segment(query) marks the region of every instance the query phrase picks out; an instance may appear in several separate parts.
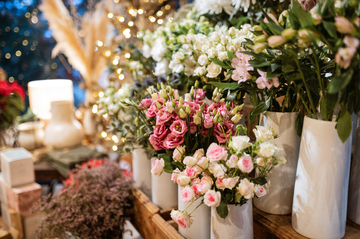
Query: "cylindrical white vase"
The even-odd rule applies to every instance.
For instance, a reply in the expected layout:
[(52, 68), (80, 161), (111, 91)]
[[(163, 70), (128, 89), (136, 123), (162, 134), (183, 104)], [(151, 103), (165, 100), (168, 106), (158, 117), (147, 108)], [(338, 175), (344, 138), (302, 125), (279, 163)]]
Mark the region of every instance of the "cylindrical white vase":
[(266, 178), (268, 182), (265, 186), (267, 192), (266, 196), (258, 198), (254, 198), (254, 205), (261, 210), (268, 213), (282, 215), (292, 213), (292, 208), (293, 196), (296, 172), (300, 143), (300, 138), (297, 136), (295, 128), (295, 121), (298, 116), (298, 112), (283, 113), (279, 112), (265, 112), (265, 114), (260, 117), (260, 125), (264, 126), (269, 129), (271, 128), (277, 132), (280, 137), (274, 140), (274, 143), (283, 149), (282, 154), (287, 161), (286, 164), (278, 164), (272, 169)]
[(351, 167), (350, 180), (349, 185), (348, 214), (348, 218), (352, 221), (360, 225), (360, 128), (357, 128), (356, 134), (353, 138), (354, 142), (355, 140), (354, 147), (354, 152)]
[(132, 165), (133, 177), (135, 186), (143, 192), (151, 199), (151, 161), (146, 152), (141, 146), (135, 146), (132, 155)]
[(320, 239), (333, 239), (342, 238), (345, 234), (349, 177), (351, 149), (351, 135), (345, 143), (342, 143), (335, 128), (336, 122), (323, 121), (305, 117), (301, 139), (299, 158), (296, 177), (293, 202), (292, 225), (296, 231), (306, 237)]
[[(171, 174), (169, 173), (164, 172), (159, 176), (155, 177), (157, 176), (152, 175), (151, 185), (152, 198), (152, 202), (156, 205), (162, 209), (168, 210), (166, 209), (176, 208), (178, 204), (178, 188), (177, 184), (171, 181)], [(153, 164), (156, 158), (154, 156), (151, 160), (151, 165)]]
[(211, 239), (229, 238), (234, 239), (254, 239), (253, 232), (253, 221), (252, 204), (252, 200), (248, 200), (248, 202), (242, 206), (228, 205), (228, 209), (229, 211), (228, 216), (224, 219), (219, 216), (216, 211), (216, 208), (211, 208)]
[[(187, 239), (210, 239), (211, 212), (211, 208), (203, 204), (197, 208), (191, 215), (192, 223), (190, 227), (186, 229), (179, 226), (179, 233)], [(186, 208), (188, 213), (192, 212), (201, 202), (201, 199), (199, 199), (190, 206), (189, 207), (190, 203), (186, 203), (181, 199), (181, 195), (182, 187), (178, 186), (178, 209), (182, 211)]]
[(59, 149), (60, 148), (70, 147), (80, 145), (82, 140), (84, 136), (81, 125), (74, 117), (73, 112), (73, 106), (71, 101), (55, 101), (51, 103), (51, 111), (52, 117), (50, 121), (47, 125), (45, 129), (44, 144), (51, 147)]

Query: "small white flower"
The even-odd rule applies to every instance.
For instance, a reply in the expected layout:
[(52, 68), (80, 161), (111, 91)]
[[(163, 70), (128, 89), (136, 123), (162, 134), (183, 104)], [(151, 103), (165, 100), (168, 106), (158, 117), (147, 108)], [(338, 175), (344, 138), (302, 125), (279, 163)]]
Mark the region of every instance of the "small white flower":
[(206, 66), (209, 62), (209, 61), (208, 57), (204, 54), (202, 56), (201, 54), (199, 58), (198, 59), (198, 63), (202, 66)]
[(261, 157), (265, 158), (269, 158), (273, 156), (274, 156), (276, 150), (276, 146), (270, 142), (268, 141), (269, 142), (262, 143), (258, 146), (260, 147), (258, 155)]
[(220, 51), (218, 54), (218, 59), (222, 61), (226, 60), (227, 58), (228, 60), (227, 52), (225, 51)]
[(263, 126), (256, 126), (256, 129), (253, 129), (253, 131), (257, 140), (259, 140), (261, 142), (271, 141), (274, 140), (274, 136), (272, 131)]
[(243, 150), (252, 145), (250, 142), (250, 138), (247, 136), (235, 136), (234, 138), (233, 136), (229, 145), (229, 147), (230, 147), (238, 152), (241, 152), (239, 151)]
[(239, 192), (244, 198), (249, 199), (251, 198), (254, 192), (254, 184), (250, 182), (246, 177), (245, 179), (241, 180), (239, 186), (237, 188)]
[(204, 76), (206, 74), (206, 70), (204, 66), (202, 67), (197, 67), (194, 71), (194, 75), (197, 76)]
[(207, 70), (208, 72), (206, 76), (210, 78), (215, 78), (221, 73), (222, 69), (222, 67), (218, 65), (213, 62), (207, 67)]
[(169, 70), (169, 65), (168, 61), (164, 58), (164, 59), (157, 63), (155, 69), (154, 75), (156, 76), (167, 75), (167, 74)]

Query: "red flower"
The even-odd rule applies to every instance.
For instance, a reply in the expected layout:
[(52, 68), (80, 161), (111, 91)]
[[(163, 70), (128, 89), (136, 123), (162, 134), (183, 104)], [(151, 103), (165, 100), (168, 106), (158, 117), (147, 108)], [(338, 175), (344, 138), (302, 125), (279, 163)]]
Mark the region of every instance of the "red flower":
[(1, 95), (5, 98), (7, 98), (11, 93), (18, 94), (21, 98), (23, 101), (25, 97), (25, 92), (23, 88), (15, 82), (11, 84), (9, 82), (5, 81), (0, 81), (0, 95)]

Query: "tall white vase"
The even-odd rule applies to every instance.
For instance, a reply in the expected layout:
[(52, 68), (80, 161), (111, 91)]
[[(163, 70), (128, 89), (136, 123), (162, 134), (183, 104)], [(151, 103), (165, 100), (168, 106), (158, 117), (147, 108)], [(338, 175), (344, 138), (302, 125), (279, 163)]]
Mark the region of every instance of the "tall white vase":
[(45, 129), (44, 142), (45, 145), (50, 146), (57, 149), (79, 145), (80, 145), (82, 140), (84, 136), (81, 125), (74, 117), (73, 112), (73, 106), (71, 101), (55, 101), (51, 103), (51, 111), (52, 117), (50, 121), (47, 125)]
[(292, 208), (293, 196), (296, 172), (300, 143), (300, 138), (297, 136), (295, 128), (295, 121), (298, 116), (298, 112), (283, 113), (279, 112), (266, 112), (260, 119), (260, 125), (264, 126), (269, 129), (271, 128), (278, 132), (280, 137), (274, 140), (274, 143), (283, 149), (282, 155), (287, 159), (286, 164), (278, 164), (271, 170), (267, 177), (267, 184), (264, 186), (267, 192), (266, 196), (259, 198), (254, 198), (254, 205), (261, 210), (268, 213), (282, 215), (292, 213)]
[[(185, 229), (179, 226), (179, 233), (183, 236), (188, 239), (209, 239), (210, 237), (210, 230), (211, 220), (210, 222), (211, 214), (211, 208), (207, 206), (203, 204), (195, 210), (191, 215), (193, 222), (190, 227), (190, 228)], [(189, 206), (189, 203), (185, 203), (181, 198), (181, 192), (183, 188), (179, 186), (178, 187), (178, 209), (183, 211), (186, 207), (188, 213), (192, 212), (201, 202), (200, 199), (192, 204), (193, 205)]]
[(354, 147), (354, 151), (353, 158), (351, 166), (351, 170), (349, 186), (348, 213), (348, 218), (352, 221), (360, 225), (360, 128), (357, 128), (356, 134), (353, 138), (355, 142)]
[(254, 239), (253, 232), (253, 221), (252, 204), (252, 200), (248, 200), (248, 202), (242, 206), (228, 205), (228, 209), (229, 211), (228, 216), (224, 219), (219, 216), (216, 211), (216, 208), (211, 208), (211, 239), (229, 238), (234, 239)]
[(345, 143), (342, 143), (335, 128), (336, 122), (323, 121), (305, 117), (301, 139), (299, 158), (297, 170), (293, 202), (292, 225), (296, 231), (306, 237), (320, 239), (331, 239), (342, 238), (345, 234), (349, 177), (351, 149), (351, 135)]
[(141, 146), (135, 146), (133, 151), (132, 154), (132, 165), (133, 177), (135, 186), (141, 190), (143, 192), (151, 199), (151, 161), (146, 152)]
[[(151, 188), (152, 196), (152, 202), (159, 207), (166, 210), (168, 209), (175, 208), (178, 206), (178, 188), (177, 184), (171, 181), (171, 174), (169, 173), (163, 172), (161, 175), (156, 177), (152, 175), (151, 185), (152, 184)], [(153, 164), (156, 158), (154, 156), (151, 160), (151, 164)]]

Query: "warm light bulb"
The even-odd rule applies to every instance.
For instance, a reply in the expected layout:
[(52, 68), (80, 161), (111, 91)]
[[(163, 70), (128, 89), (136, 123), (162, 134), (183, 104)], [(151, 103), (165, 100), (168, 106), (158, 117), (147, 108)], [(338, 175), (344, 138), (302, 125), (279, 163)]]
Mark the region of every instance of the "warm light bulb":
[(112, 145), (112, 150), (115, 151), (119, 150), (118, 149), (118, 148), (115, 144), (113, 147)]
[(121, 68), (118, 68), (117, 71), (118, 74), (121, 74), (122, 70)]
[(17, 57), (20, 57), (22, 53), (21, 52), (20, 50), (17, 50), (15, 54)]
[(104, 131), (103, 132), (102, 130), (101, 135), (104, 139), (107, 135), (108, 134)]
[(104, 92), (100, 91), (98, 94), (98, 96), (101, 97), (99, 98), (104, 97)]
[(163, 12), (161, 11), (159, 11), (155, 14), (159, 17), (163, 15)]
[(155, 22), (156, 20), (156, 18), (152, 16), (150, 16), (149, 19), (151, 22)]
[(119, 77), (120, 80), (123, 80), (125, 78), (124, 75), (125, 74), (120, 74)]
[(131, 27), (135, 24), (133, 23), (135, 22), (131, 21), (127, 24)]
[(125, 58), (128, 58), (126, 59), (130, 58), (131, 54), (130, 56), (130, 53), (127, 53), (125, 54)]
[(108, 49), (105, 53), (105, 56), (108, 57), (111, 55), (111, 51), (109, 50)]
[(92, 111), (95, 115), (98, 111), (98, 106), (97, 105), (93, 105)]
[(114, 59), (112, 63), (114, 64), (112, 65), (118, 65), (119, 61), (116, 59)]
[(157, 23), (161, 25), (162, 23), (163, 25), (163, 20), (162, 19), (158, 19)]
[(141, 14), (139, 15), (143, 14), (144, 10), (142, 9), (138, 9), (138, 14)]
[(123, 17), (119, 17), (119, 21), (122, 22), (126, 21), (125, 20), (125, 18)]
[(108, 13), (107, 17), (108, 15), (108, 19), (109, 17), (110, 19), (114, 17), (114, 14), (112, 13)]
[(103, 46), (103, 42), (99, 40), (97, 40), (96, 43), (99, 47), (102, 47)]

